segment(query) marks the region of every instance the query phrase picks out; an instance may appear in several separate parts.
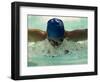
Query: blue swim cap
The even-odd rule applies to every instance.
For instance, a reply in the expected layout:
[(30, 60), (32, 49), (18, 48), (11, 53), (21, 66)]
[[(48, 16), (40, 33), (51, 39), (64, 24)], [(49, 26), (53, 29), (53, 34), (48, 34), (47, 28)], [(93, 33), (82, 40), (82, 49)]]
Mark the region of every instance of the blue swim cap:
[(62, 21), (63, 20), (61, 20), (57, 18), (52, 18), (54, 19), (50, 19), (47, 24), (47, 29), (48, 39), (59, 39), (64, 38), (64, 25)]

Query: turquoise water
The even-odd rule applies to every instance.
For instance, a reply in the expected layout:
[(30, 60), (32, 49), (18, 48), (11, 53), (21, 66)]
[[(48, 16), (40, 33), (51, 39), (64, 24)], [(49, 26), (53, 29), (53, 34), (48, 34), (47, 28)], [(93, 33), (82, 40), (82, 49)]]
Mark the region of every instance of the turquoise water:
[[(87, 52), (87, 42), (84, 42), (84, 41), (81, 43), (69, 42), (65, 40), (62, 45), (63, 46), (58, 47), (60, 48), (55, 49), (51, 46), (50, 45), (49, 43), (44, 40), (44, 41), (39, 42), (35, 43), (29, 43), (28, 50), (29, 48), (28, 52), (29, 56), (28, 54), (28, 66), (44, 66), (59, 65), (70, 65), (81, 64), (85, 64), (89, 63), (87, 61), (88, 57)], [(70, 51), (67, 53), (65, 53), (66, 48), (68, 50)], [(48, 51), (48, 50), (50, 50), (49, 54)], [(67, 44), (66, 45), (66, 46), (63, 45)]]
[(71, 17), (67, 16), (63, 17), (62, 15), (62, 17), (56, 16), (38, 16), (34, 15), (36, 16), (32, 15), (30, 15), (27, 17), (28, 23), (28, 28), (31, 29), (40, 29), (44, 31), (46, 31), (47, 23), (48, 20), (52, 18), (58, 18), (62, 20), (63, 21), (65, 30), (72, 31), (70, 30), (81, 29), (86, 29), (88, 25), (88, 18), (86, 17)]
[(75, 64), (73, 65), (78, 64), (87, 64), (87, 56), (84, 54), (80, 54), (84, 56), (80, 56), (71, 54), (71, 55), (57, 56), (56, 57), (44, 56), (39, 55), (37, 56), (33, 56), (32, 59), (33, 61), (28, 62), (28, 66), (44, 66), (57, 65), (71, 65)]

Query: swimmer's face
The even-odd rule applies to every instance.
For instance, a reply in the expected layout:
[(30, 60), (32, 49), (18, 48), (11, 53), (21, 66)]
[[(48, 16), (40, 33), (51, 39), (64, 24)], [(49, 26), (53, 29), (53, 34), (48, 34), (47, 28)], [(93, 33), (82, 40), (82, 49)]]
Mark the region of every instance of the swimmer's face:
[(48, 39), (50, 43), (53, 47), (57, 47), (62, 44), (63, 40), (63, 38), (58, 40)]

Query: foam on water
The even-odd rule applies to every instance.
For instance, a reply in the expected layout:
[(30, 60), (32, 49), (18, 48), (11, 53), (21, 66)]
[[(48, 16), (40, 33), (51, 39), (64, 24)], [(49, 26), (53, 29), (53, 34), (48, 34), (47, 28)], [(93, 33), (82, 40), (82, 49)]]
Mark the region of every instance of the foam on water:
[(47, 39), (46, 39), (42, 41), (39, 41), (35, 43), (34, 42), (28, 43), (28, 66), (42, 66), (57, 65), (65, 65), (80, 64), (85, 64), (89, 63), (87, 61), (88, 54), (87, 56), (87, 41), (83, 41), (77, 42), (69, 41), (65, 39), (61, 45), (59, 47), (55, 48), (49, 43)]

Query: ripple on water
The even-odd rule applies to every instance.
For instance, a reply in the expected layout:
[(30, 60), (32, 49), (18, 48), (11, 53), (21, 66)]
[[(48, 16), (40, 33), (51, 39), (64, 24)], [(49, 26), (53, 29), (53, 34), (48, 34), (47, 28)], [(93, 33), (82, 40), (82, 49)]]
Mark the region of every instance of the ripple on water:
[(76, 42), (72, 42), (65, 40), (64, 41), (62, 45), (58, 48), (56, 48), (56, 49), (51, 46), (48, 42), (47, 40), (43, 40), (45, 41), (41, 41), (36, 43), (29, 43), (28, 46), (28, 66), (43, 66), (58, 65), (70, 65), (81, 64), (85, 64), (89, 63), (87, 61), (88, 57), (87, 52), (87, 42), (80, 43)]

